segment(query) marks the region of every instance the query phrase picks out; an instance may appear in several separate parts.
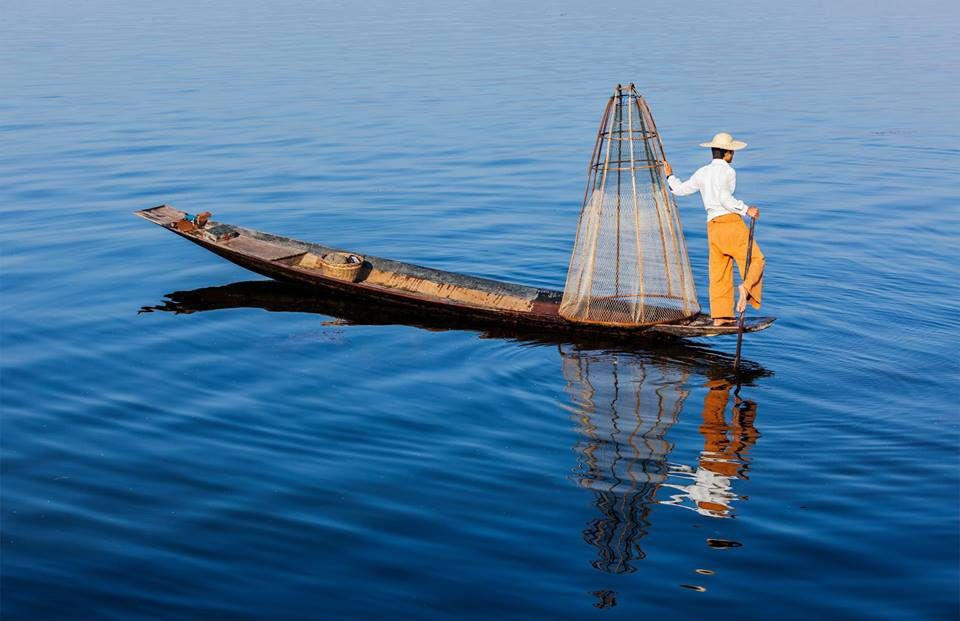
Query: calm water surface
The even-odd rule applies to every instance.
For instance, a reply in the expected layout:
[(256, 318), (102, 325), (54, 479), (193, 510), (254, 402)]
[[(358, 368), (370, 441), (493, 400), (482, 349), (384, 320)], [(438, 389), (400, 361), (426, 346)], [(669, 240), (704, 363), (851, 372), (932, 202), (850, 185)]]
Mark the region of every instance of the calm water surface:
[[(0, 243), (2, 247), (2, 612), (4, 619), (577, 619), (606, 618), (953, 619), (960, 603), (958, 369), (957, 132), (960, 12), (954, 3), (702, 3), (693, 5), (482, 3), (223, 3), (11, 2), (0, 5)], [(751, 146), (737, 156), (740, 196), (764, 210), (758, 231), (768, 262), (765, 312), (781, 317), (773, 329), (745, 340), (751, 374), (738, 399), (725, 379), (734, 341), (717, 339), (674, 346), (572, 343), (421, 325), (265, 282), (129, 214), (163, 202), (250, 227), (451, 270), (542, 286), (562, 288), (596, 125), (607, 96), (620, 81), (634, 81), (650, 101), (674, 167), (688, 176), (706, 157), (696, 145), (721, 129), (744, 136)], [(702, 208), (695, 197), (679, 202), (702, 301), (706, 302), (706, 247)]]

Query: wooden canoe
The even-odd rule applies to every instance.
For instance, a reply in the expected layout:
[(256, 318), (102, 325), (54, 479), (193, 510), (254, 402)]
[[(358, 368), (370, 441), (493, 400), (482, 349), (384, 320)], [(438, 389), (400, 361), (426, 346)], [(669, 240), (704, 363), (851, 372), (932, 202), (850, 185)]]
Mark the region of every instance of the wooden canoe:
[[(715, 327), (706, 315), (700, 314), (680, 322), (641, 327), (588, 325), (568, 321), (557, 313), (563, 292), (514, 284), (460, 274), (364, 255), (357, 282), (353, 282), (328, 275), (323, 269), (304, 260), (308, 256), (316, 257), (342, 250), (212, 221), (199, 228), (184, 222), (185, 212), (165, 205), (135, 212), (135, 213), (248, 270), (278, 280), (308, 285), (378, 306), (398, 306), (484, 324), (513, 325), (537, 330), (628, 335), (696, 337), (737, 333), (735, 326)], [(772, 317), (757, 317), (746, 320), (745, 332), (764, 330), (776, 320)]]

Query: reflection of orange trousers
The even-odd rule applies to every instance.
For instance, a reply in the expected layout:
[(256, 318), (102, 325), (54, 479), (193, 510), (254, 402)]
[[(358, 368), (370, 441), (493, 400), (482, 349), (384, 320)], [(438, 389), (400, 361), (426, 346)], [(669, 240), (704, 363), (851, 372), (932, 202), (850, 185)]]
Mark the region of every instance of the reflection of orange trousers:
[(766, 259), (754, 241), (749, 274), (744, 275), (744, 271), (749, 237), (749, 230), (739, 214), (731, 213), (709, 220), (707, 226), (709, 249), (709, 269), (711, 317), (716, 318), (734, 318), (734, 301), (733, 266), (735, 261), (748, 294), (748, 300), (754, 308), (759, 308), (761, 303), (763, 273)]
[(704, 439), (704, 449), (701, 455), (700, 466), (713, 472), (727, 476), (738, 476), (746, 469), (746, 454), (755, 443), (760, 434), (753, 425), (757, 414), (757, 405), (749, 401), (742, 402), (736, 398), (729, 426), (725, 418), (732, 385), (725, 380), (714, 380), (707, 383), (709, 389), (705, 397), (702, 415), (703, 423), (699, 429)]

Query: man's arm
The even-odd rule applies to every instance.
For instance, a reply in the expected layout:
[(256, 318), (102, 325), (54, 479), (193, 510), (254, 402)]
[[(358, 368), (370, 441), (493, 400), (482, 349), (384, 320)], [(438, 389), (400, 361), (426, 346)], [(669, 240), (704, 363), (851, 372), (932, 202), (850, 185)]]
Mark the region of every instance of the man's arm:
[(667, 181), (671, 191), (674, 195), (683, 196), (695, 193), (699, 190), (699, 186), (694, 176), (682, 183), (673, 173), (671, 165), (666, 161), (663, 163), (664, 171), (667, 177)]
[(733, 196), (732, 192), (736, 184), (736, 173), (731, 168), (727, 183), (721, 184), (719, 199), (722, 206), (729, 211), (735, 213), (742, 215), (748, 215), (753, 218), (759, 218), (759, 209), (750, 206)]

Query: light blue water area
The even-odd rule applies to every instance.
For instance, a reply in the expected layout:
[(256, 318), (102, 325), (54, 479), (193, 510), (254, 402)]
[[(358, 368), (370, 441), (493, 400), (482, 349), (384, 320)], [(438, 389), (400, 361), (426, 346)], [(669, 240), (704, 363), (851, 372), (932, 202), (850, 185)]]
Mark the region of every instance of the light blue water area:
[[(960, 9), (948, 2), (716, 3), (585, 3), (27, 2), (0, 5), (0, 173), (2, 473), (2, 613), (6, 619), (565, 619), (610, 618), (953, 619), (958, 611), (958, 298), (957, 205)], [(737, 158), (738, 196), (762, 209), (757, 236), (767, 258), (764, 313), (780, 317), (773, 329), (745, 338), (745, 354), (755, 371), (739, 408), (725, 382), (734, 342), (723, 338), (682, 346), (596, 346), (382, 322), (377, 308), (344, 308), (255, 282), (258, 278), (129, 214), (162, 203), (252, 228), (450, 270), (550, 288), (562, 288), (601, 108), (617, 83), (633, 81), (649, 101), (674, 168), (684, 177), (706, 161), (700, 143), (725, 130), (751, 143)], [(703, 208), (693, 196), (679, 202), (701, 301), (706, 305), (706, 244)], [(136, 311), (167, 301), (182, 313)]]

